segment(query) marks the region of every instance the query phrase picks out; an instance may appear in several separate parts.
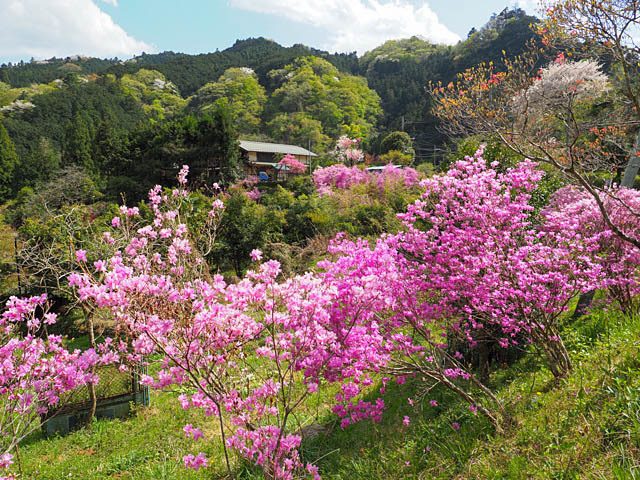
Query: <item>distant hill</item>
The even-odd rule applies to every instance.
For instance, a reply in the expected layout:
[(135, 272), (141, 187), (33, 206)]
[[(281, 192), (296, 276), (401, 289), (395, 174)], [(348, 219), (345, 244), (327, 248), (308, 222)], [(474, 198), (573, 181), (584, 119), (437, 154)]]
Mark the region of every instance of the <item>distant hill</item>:
[(176, 54), (169, 52), (153, 55), (143, 55), (125, 63), (112, 66), (105, 71), (120, 76), (126, 73), (133, 73), (142, 68), (151, 68), (164, 74), (168, 80), (173, 82), (184, 96), (190, 95), (208, 82), (218, 79), (226, 69), (233, 67), (249, 67), (256, 72), (261, 84), (266, 85), (268, 81), (266, 74), (271, 70), (281, 68), (302, 56), (319, 56), (330, 62), (340, 70), (347, 73), (354, 73), (358, 68), (358, 60), (356, 54), (333, 54), (299, 44), (289, 47), (284, 47), (271, 40), (260, 37), (237, 41), (232, 47), (218, 52), (196, 55)]
[(64, 77), (67, 73), (90, 74), (100, 73), (112, 66), (121, 62), (117, 59), (102, 59), (86, 57), (73, 56), (64, 58), (51, 58), (47, 60), (26, 62), (21, 62), (14, 64), (0, 66), (0, 82), (6, 83), (15, 88), (20, 87), (27, 87), (34, 83), (41, 84), (45, 84)]
[(0, 117), (20, 160), (14, 174), (13, 189), (33, 184), (57, 168), (79, 163), (97, 175), (135, 140), (135, 131), (147, 132), (148, 127), (178, 120), (188, 114), (201, 115), (217, 105), (228, 105), (233, 116), (232, 123), (243, 135), (266, 140), (306, 143), (311, 140), (319, 151), (330, 149), (338, 136), (345, 133), (365, 139), (365, 150), (376, 153), (381, 139), (391, 131), (404, 129), (413, 140), (417, 162), (430, 161), (432, 152), (446, 141), (431, 110), (428, 82), (449, 82), (466, 69), (481, 62), (493, 62), (498, 68), (504, 53), (510, 58), (522, 52), (533, 35), (530, 25), (538, 20), (519, 9), (506, 9), (491, 17), (484, 26), (470, 31), (467, 39), (453, 46), (433, 44), (419, 37), (388, 41), (359, 57), (354, 53), (333, 54), (300, 44), (285, 47), (263, 37), (240, 40), (226, 50), (197, 55), (169, 51), (156, 54), (144, 54), (129, 60), (68, 57), (0, 66)]
[(437, 128), (437, 121), (430, 113), (430, 96), (427, 87), (430, 81), (448, 83), (454, 80), (457, 74), (481, 62), (492, 62), (499, 66), (503, 57), (503, 50), (508, 57), (519, 55), (526, 47), (526, 43), (535, 35), (529, 25), (539, 22), (537, 18), (526, 14), (523, 9), (504, 10), (492, 16), (484, 26), (470, 31), (468, 38), (453, 46), (436, 45), (417, 37), (388, 41), (359, 58), (359, 74), (365, 76), (369, 84), (381, 97), (384, 114), (381, 124), (388, 130), (397, 130), (404, 127), (414, 140), (418, 158), (424, 158), (433, 147), (441, 144), (446, 140)]
[(261, 37), (235, 41), (233, 46), (218, 52), (195, 55), (167, 51), (156, 54), (143, 54), (126, 61), (115, 59), (102, 59), (83, 57), (52, 58), (47, 60), (26, 62), (0, 66), (0, 81), (8, 84), (12, 87), (27, 87), (33, 83), (49, 83), (71, 72), (79, 74), (111, 73), (119, 77), (125, 74), (132, 74), (143, 68), (156, 70), (164, 74), (169, 81), (173, 82), (184, 96), (189, 96), (206, 83), (218, 79), (229, 67), (248, 67), (256, 71), (262, 83), (266, 81), (266, 74), (271, 70), (284, 67), (298, 57), (311, 55), (324, 58), (343, 72), (354, 73), (358, 70), (358, 60), (356, 54), (333, 54), (299, 44), (289, 47), (282, 46), (273, 41)]
[(420, 60), (425, 60), (437, 50), (438, 45), (416, 36), (406, 39), (390, 40), (372, 50), (365, 53), (359, 60), (359, 65), (361, 70), (366, 70), (371, 67), (378, 61), (400, 61), (409, 59)]

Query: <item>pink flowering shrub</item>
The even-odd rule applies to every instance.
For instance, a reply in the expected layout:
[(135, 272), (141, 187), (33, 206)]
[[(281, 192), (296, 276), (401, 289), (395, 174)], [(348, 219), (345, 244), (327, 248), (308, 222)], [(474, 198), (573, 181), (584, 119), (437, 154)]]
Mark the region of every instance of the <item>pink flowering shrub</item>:
[(359, 141), (343, 136), (337, 142), (335, 155), (340, 163), (313, 171), (313, 178), (320, 195), (330, 194), (334, 190), (345, 190), (355, 185), (366, 185), (376, 189), (383, 194), (384, 190), (415, 187), (419, 180), (419, 173), (413, 168), (398, 168), (392, 165), (387, 165), (381, 172), (373, 173), (354, 166), (364, 159), (362, 151), (357, 149)]
[[(330, 250), (340, 256), (336, 261), (323, 263), (327, 281), (338, 283), (340, 291), (350, 292), (361, 288), (375, 299), (370, 306), (376, 313), (372, 324), (385, 338), (383, 354), (393, 354), (378, 366), (399, 378), (413, 374), (446, 386), (467, 400), (472, 408), (481, 411), (498, 427), (505, 419), (504, 410), (491, 391), (476, 378), (463, 361), (463, 357), (452, 349), (461, 339), (473, 347), (486, 333), (497, 334), (501, 346), (517, 344), (520, 337), (526, 338), (545, 358), (555, 377), (566, 376), (571, 369), (571, 362), (560, 335), (561, 316), (574, 296), (602, 285), (602, 267), (588, 255), (595, 245), (589, 241), (577, 241), (551, 231), (539, 230), (530, 223), (530, 198), (542, 174), (532, 162), (524, 162), (501, 175), (486, 164), (479, 153), (458, 162), (446, 174), (421, 181), (425, 193), (401, 216), (405, 229), (394, 235), (384, 235), (372, 247), (365, 241), (338, 240)], [(350, 300), (346, 297), (340, 300), (346, 309)]]
[(343, 164), (335, 164), (328, 167), (318, 169), (313, 172), (313, 177), (319, 192), (322, 194), (330, 192), (331, 187), (342, 189), (346, 189), (355, 184), (366, 184), (371, 182), (370, 173), (355, 166), (348, 167)]
[(254, 187), (253, 189), (246, 192), (247, 197), (251, 200), (256, 202), (262, 197), (262, 193), (259, 191), (257, 187)]
[(330, 193), (332, 188), (343, 190), (347, 189), (354, 185), (362, 184), (372, 186), (382, 192), (386, 189), (395, 188), (410, 188), (416, 186), (419, 181), (419, 174), (415, 169), (409, 168), (398, 168), (389, 164), (380, 172), (373, 173), (359, 168), (355, 166), (351, 167), (347, 167), (342, 164), (335, 164), (328, 167), (322, 168), (315, 170), (313, 174), (314, 180), (320, 194), (325, 194)]
[(232, 190), (236, 190), (243, 191), (251, 201), (252, 200), (256, 202), (262, 197), (262, 193), (257, 187), (258, 181), (258, 177), (254, 175), (248, 175), (247, 177), (237, 182), (233, 185), (231, 187)]
[(364, 159), (364, 154), (358, 147), (361, 139), (352, 139), (343, 135), (338, 139), (334, 153), (335, 158), (340, 162), (346, 165), (352, 166), (363, 161)]
[(375, 182), (381, 190), (392, 188), (410, 188), (415, 186), (419, 183), (420, 177), (418, 171), (410, 167), (400, 168), (393, 165), (386, 165), (381, 172), (373, 174), (375, 178)]
[[(178, 194), (169, 197), (161, 195), (159, 186), (150, 193), (150, 205), (156, 216), (150, 225), (132, 227), (130, 217), (121, 218), (115, 234), (129, 236), (130, 240), (124, 251), (100, 263), (100, 275), (74, 274), (70, 279), (82, 300), (95, 302), (99, 308), (111, 308), (121, 335), (129, 340), (128, 362), (139, 362), (155, 352), (164, 358), (157, 375), (143, 377), (142, 382), (157, 389), (179, 385), (188, 392), (178, 398), (183, 408), (197, 408), (216, 419), (226, 453), (230, 449), (261, 466), (267, 478), (292, 479), (304, 469), (315, 478), (319, 478), (313, 465), (303, 465), (298, 454), (301, 436), (290, 430), (294, 412), (319, 390), (321, 384), (332, 381), (343, 384), (337, 402), (347, 410), (360, 391), (359, 384), (371, 384), (368, 373), (384, 362), (383, 336), (371, 324), (375, 312), (370, 307), (372, 300), (366, 291), (360, 291), (346, 308), (337, 298), (337, 286), (309, 273), (279, 282), (280, 266), (276, 261), (267, 261), (248, 273), (238, 284), (226, 284), (220, 275), (210, 276), (198, 249), (181, 217), (181, 203), (188, 197), (182, 179)], [(379, 419), (382, 403), (372, 406), (361, 403), (359, 417)], [(185, 465), (194, 468), (206, 467), (208, 459), (202, 454), (185, 456)], [(211, 229), (216, 229), (221, 217), (221, 207), (216, 200), (210, 213)], [(186, 434), (200, 438), (192, 424)], [(261, 252), (253, 250), (252, 259), (261, 260)]]
[(56, 314), (47, 312), (46, 295), (36, 297), (24, 298), (10, 297), (0, 318), (0, 411), (0, 469), (7, 468), (13, 463), (12, 451), (20, 441), (40, 426), (40, 416), (46, 414), (61, 403), (61, 398), (70, 401), (73, 390), (90, 382), (95, 384), (98, 378), (91, 374), (93, 366), (106, 360), (93, 350), (69, 352), (63, 345), (61, 337), (52, 334), (44, 338), (40, 335), (50, 326), (56, 323)]
[[(573, 297), (601, 285), (602, 276), (601, 267), (587, 256), (592, 245), (587, 241), (578, 242), (552, 231), (536, 229), (529, 221), (533, 207), (528, 203), (543, 173), (527, 160), (501, 175), (485, 164), (480, 151), (475, 156), (456, 163), (446, 175), (423, 180), (425, 193), (402, 217), (407, 230), (389, 241), (419, 263), (418, 273), (425, 280), (421, 289), (437, 300), (433, 305), (449, 323), (448, 329), (463, 334), (473, 344), (474, 331), (489, 325), (498, 325), (503, 336), (500, 342), (503, 346), (516, 343), (517, 334), (524, 334), (546, 357), (554, 376), (564, 376), (571, 370), (571, 362), (559, 334), (560, 317)], [(427, 223), (427, 229), (418, 225)]]
[[(591, 256), (602, 268), (609, 297), (626, 313), (631, 313), (637, 308), (638, 296), (640, 292), (640, 250), (630, 243), (623, 240), (608, 227), (592, 195), (574, 186), (569, 186), (561, 189), (554, 194), (548, 207), (542, 213), (545, 229), (568, 238), (575, 243), (589, 243)], [(626, 234), (632, 238), (640, 238), (640, 223), (637, 216), (640, 211), (640, 191), (624, 188), (620, 188), (599, 194), (612, 222)]]
[(290, 172), (296, 174), (304, 173), (307, 169), (307, 166), (303, 163), (297, 160), (295, 156), (288, 154), (282, 158), (278, 164), (279, 168), (287, 167)]

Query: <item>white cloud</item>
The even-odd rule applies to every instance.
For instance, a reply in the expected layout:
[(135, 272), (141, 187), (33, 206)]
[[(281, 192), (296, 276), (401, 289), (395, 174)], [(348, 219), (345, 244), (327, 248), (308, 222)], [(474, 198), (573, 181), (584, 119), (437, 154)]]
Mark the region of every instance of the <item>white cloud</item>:
[(386, 40), (404, 38), (417, 35), (436, 43), (456, 43), (460, 38), (439, 21), (437, 16), (426, 3), (419, 7), (406, 0), (325, 0), (321, 2), (314, 0), (230, 0), (231, 6), (257, 12), (285, 17), (295, 22), (312, 26), (326, 31), (328, 42), (322, 47), (332, 50), (346, 52), (355, 50), (360, 54), (381, 44)]
[[(154, 51), (154, 47), (129, 35), (91, 0), (4, 0), (3, 11), (0, 17), (0, 56), (16, 58), (48, 58), (54, 56), (63, 57), (77, 54), (101, 57), (128, 57), (145, 51), (149, 52)], [(116, 4), (116, 0), (109, 0), (109, 3)]]
[(112, 6), (117, 7), (118, 5), (118, 4), (117, 0), (101, 0), (105, 3), (111, 4)]
[(541, 5), (540, 0), (511, 0), (510, 4), (513, 7), (517, 7), (521, 8), (526, 11), (527, 14), (532, 15), (538, 15), (542, 9)]

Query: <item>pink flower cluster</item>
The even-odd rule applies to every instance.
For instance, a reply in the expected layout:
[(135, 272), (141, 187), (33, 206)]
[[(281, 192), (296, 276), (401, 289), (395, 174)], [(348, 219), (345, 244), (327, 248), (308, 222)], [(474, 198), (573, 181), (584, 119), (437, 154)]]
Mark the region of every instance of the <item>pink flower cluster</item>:
[(241, 180), (234, 184), (231, 188), (244, 191), (248, 198), (252, 200), (257, 202), (262, 196), (262, 192), (256, 186), (258, 182), (258, 177), (254, 175), (248, 175), (247, 177)]
[[(542, 212), (545, 230), (570, 238), (572, 242), (589, 245), (590, 254), (602, 269), (605, 277), (605, 285), (609, 293), (609, 298), (616, 303), (623, 311), (630, 313), (636, 309), (640, 290), (640, 250), (614, 233), (606, 223), (594, 198), (587, 192), (572, 185), (561, 189), (555, 193), (549, 206)], [(602, 192), (599, 196), (612, 222), (626, 234), (632, 238), (640, 238), (640, 223), (637, 216), (640, 211), (640, 191), (624, 188), (617, 188)]]
[(292, 173), (297, 174), (306, 172), (307, 166), (300, 161), (298, 161), (296, 157), (290, 154), (286, 154), (280, 161), (278, 164), (279, 168), (285, 167)]
[[(317, 392), (324, 382), (338, 382), (344, 384), (338, 401), (353, 419), (366, 417), (379, 419), (383, 404), (353, 406), (352, 401), (371, 380), (367, 373), (385, 361), (383, 338), (372, 324), (374, 312), (369, 309), (371, 301), (366, 290), (339, 293), (338, 286), (316, 275), (308, 274), (278, 282), (281, 267), (274, 261), (264, 262), (237, 284), (226, 284), (220, 275), (209, 277), (181, 219), (182, 190), (178, 195), (162, 196), (158, 187), (149, 194), (155, 217), (151, 224), (134, 226), (122, 219), (113, 235), (129, 236), (128, 245), (112, 257), (101, 262), (100, 275), (72, 274), (69, 280), (82, 300), (94, 302), (99, 308), (111, 308), (121, 333), (131, 339), (126, 361), (137, 362), (155, 352), (165, 356), (157, 375), (143, 377), (142, 382), (155, 388), (182, 385), (189, 386), (193, 393), (179, 397), (182, 407), (202, 409), (206, 415), (224, 418), (222, 430), (226, 448), (231, 448), (282, 479), (294, 478), (304, 467), (297, 452), (301, 437), (287, 431), (291, 411)], [(187, 456), (184, 463), (194, 469), (206, 465), (205, 457)], [(189, 424), (184, 433), (195, 439), (200, 437), (200, 431)], [(257, 250), (251, 253), (254, 261), (260, 261), (262, 254)], [(220, 220), (219, 210), (214, 209), (213, 225)], [(315, 476), (315, 467), (307, 465), (307, 471)], [(261, 364), (259, 371), (251, 366)]]
[[(486, 165), (479, 151), (475, 156), (456, 163), (447, 174), (422, 181), (423, 195), (401, 216), (406, 229), (396, 235), (383, 237), (374, 248), (374, 256), (391, 255), (401, 279), (397, 281), (396, 302), (404, 302), (403, 311), (398, 311), (395, 320), (423, 329), (430, 323), (443, 331), (443, 346), (448, 332), (456, 332), (474, 345), (475, 334), (491, 324), (502, 332), (504, 346), (517, 342), (517, 336), (522, 335), (545, 346), (552, 369), (558, 368), (557, 374), (566, 373), (568, 358), (557, 359), (567, 355), (558, 338), (559, 317), (575, 294), (600, 286), (602, 279), (602, 266), (592, 257), (593, 242), (577, 241), (561, 231), (538, 230), (529, 221), (533, 207), (529, 205), (530, 196), (542, 174), (532, 162), (524, 162), (502, 175)], [(361, 251), (369, 246), (351, 244), (340, 249), (344, 255), (362, 261), (372, 255)], [(441, 373), (450, 378), (465, 377), (464, 371), (453, 361), (452, 366)], [(389, 275), (389, 266), (375, 273), (383, 278)]]
[(391, 165), (387, 165), (379, 172), (374, 173), (359, 168), (355, 166), (349, 167), (342, 164), (335, 164), (328, 167), (318, 169), (313, 172), (314, 181), (320, 194), (326, 194), (330, 193), (332, 188), (339, 189), (347, 189), (354, 185), (362, 184), (370, 186), (380, 191), (392, 188), (410, 188), (416, 186), (419, 181), (419, 174), (414, 168), (401, 168)]
[[(352, 304), (350, 296), (360, 293), (366, 297), (374, 321), (370, 325), (384, 339), (371, 347), (383, 346), (373, 364), (396, 375), (419, 374), (434, 382), (442, 383), (463, 396), (472, 406), (497, 424), (504, 411), (496, 398), (467, 368), (459, 354), (450, 353), (461, 339), (474, 348), (478, 338), (501, 337), (500, 344), (505, 347), (523, 340), (534, 343), (545, 357), (554, 375), (563, 377), (572, 367), (559, 333), (561, 315), (575, 295), (605, 285), (605, 271), (598, 253), (596, 240), (567, 233), (564, 229), (540, 228), (530, 222), (533, 209), (529, 202), (542, 174), (532, 162), (526, 161), (502, 174), (487, 165), (479, 152), (458, 162), (446, 174), (421, 181), (424, 194), (400, 216), (405, 228), (396, 235), (383, 235), (373, 246), (362, 240), (352, 241), (339, 237), (330, 247), (337, 260), (322, 263), (325, 281), (335, 284), (343, 295), (339, 298), (345, 310)], [(487, 398), (473, 398), (463, 386), (465, 381), (480, 388)], [(358, 419), (360, 405), (351, 405)], [(346, 418), (347, 412), (336, 411)]]
[(325, 193), (329, 192), (331, 187), (342, 189), (346, 189), (355, 184), (365, 184), (371, 182), (371, 177), (368, 172), (355, 166), (349, 168), (343, 164), (335, 164), (328, 167), (318, 169), (313, 172), (314, 181), (320, 193)]
[(0, 469), (9, 467), (13, 458), (11, 452), (21, 440), (40, 426), (40, 416), (46, 414), (51, 408), (60, 404), (61, 397), (84, 385), (97, 382), (97, 378), (91, 372), (94, 365), (110, 361), (111, 357), (102, 357), (93, 350), (69, 352), (64, 346), (61, 337), (53, 335), (44, 336), (47, 327), (57, 322), (55, 314), (47, 312), (47, 298), (45, 294), (37, 297), (23, 298), (10, 297), (0, 318), (0, 409), (3, 413), (0, 419)]
[(361, 139), (352, 139), (346, 136), (341, 136), (337, 142), (334, 154), (339, 162), (352, 166), (364, 160), (364, 154), (358, 147)]

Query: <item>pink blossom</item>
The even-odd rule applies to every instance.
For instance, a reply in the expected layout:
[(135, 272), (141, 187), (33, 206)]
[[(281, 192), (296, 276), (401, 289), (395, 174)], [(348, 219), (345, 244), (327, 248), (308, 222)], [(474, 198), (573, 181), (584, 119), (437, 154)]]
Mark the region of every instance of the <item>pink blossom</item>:
[(258, 189), (259, 188), (255, 187), (251, 190), (246, 192), (247, 197), (253, 201), (257, 201), (261, 198), (262, 194)]
[(187, 437), (191, 438), (195, 441), (196, 441), (204, 436), (201, 430), (197, 428), (193, 428), (192, 424), (187, 424), (183, 429)]
[(189, 170), (189, 166), (187, 165), (183, 165), (179, 173), (178, 174), (178, 182), (182, 185), (186, 185), (187, 181), (187, 178)]
[[(0, 318), (0, 392), (0, 407), (6, 420), (4, 427), (0, 426), (0, 435), (9, 445), (13, 445), (40, 426), (40, 415), (44, 415), (53, 407), (58, 405), (62, 396), (88, 383), (94, 383), (98, 380), (90, 371), (100, 360), (100, 356), (92, 349), (82, 352), (78, 350), (70, 352), (63, 346), (62, 337), (50, 334), (45, 339), (37, 334), (42, 324), (51, 325), (55, 324), (56, 318), (55, 314), (47, 312), (47, 296), (43, 295), (26, 298), (10, 297)], [(13, 455), (8, 451), (0, 455), (0, 468), (7, 468), (12, 462)], [(36, 315), (44, 309), (42, 319)]]
[(288, 154), (282, 158), (278, 164), (278, 167), (288, 169), (292, 173), (297, 174), (306, 172), (307, 166), (300, 161), (299, 162), (295, 156)]
[(3, 453), (5, 454), (0, 455), (0, 469), (6, 469), (11, 465), (13, 464), (13, 460), (14, 456), (10, 453), (8, 452)]

